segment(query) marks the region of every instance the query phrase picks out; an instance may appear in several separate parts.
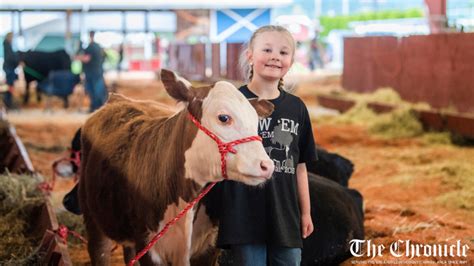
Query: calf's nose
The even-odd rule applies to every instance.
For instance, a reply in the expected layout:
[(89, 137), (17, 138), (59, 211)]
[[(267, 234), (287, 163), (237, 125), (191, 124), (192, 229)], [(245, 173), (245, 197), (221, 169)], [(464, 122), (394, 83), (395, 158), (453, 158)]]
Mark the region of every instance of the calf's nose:
[(261, 160), (260, 166), (262, 174), (262, 176), (268, 179), (271, 177), (274, 170), (274, 165), (272, 160), (263, 160), (262, 162)]

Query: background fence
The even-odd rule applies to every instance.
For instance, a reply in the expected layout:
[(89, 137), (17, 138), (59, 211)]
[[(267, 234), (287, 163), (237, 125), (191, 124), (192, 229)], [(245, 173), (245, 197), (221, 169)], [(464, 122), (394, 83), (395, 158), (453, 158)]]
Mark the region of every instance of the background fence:
[(344, 88), (360, 92), (371, 92), (380, 87), (392, 87), (400, 94), (403, 99), (413, 102), (426, 102), (435, 108), (442, 108), (455, 109), (461, 112), (474, 112), (474, 33), (449, 33), (443, 34), (402, 37), (354, 37), (346, 38), (344, 42), (344, 67), (342, 83)]
[(171, 44), (169, 52), (169, 60), (168, 65), (171, 69), (178, 70), (181, 75), (189, 79), (196, 80), (213, 80), (226, 79), (240, 81), (242, 80), (241, 71), (239, 65), (239, 58), (243, 48), (243, 43), (235, 43), (221, 44), (215, 43), (213, 44), (196, 44), (192, 45), (186, 44)]

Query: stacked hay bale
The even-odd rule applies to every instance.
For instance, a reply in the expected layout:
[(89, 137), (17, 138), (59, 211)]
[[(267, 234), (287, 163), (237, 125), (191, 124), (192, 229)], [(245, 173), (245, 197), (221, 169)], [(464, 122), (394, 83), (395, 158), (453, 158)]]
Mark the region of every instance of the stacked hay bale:
[(35, 217), (38, 217), (45, 200), (41, 192), (37, 189), (38, 181), (31, 176), (25, 175), (18, 175), (4, 174), (0, 176), (0, 265), (32, 265), (37, 264), (38, 260), (41, 256), (38, 252), (37, 248), (42, 235), (35, 235), (34, 228), (36, 224)]

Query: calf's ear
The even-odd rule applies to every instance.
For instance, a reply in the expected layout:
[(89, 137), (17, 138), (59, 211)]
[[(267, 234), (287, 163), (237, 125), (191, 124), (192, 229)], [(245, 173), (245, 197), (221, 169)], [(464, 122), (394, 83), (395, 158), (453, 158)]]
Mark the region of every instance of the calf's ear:
[(273, 113), (274, 109), (274, 105), (270, 102), (268, 100), (264, 100), (253, 99), (249, 100), (252, 106), (253, 106), (257, 113), (260, 118), (264, 118), (269, 116)]
[(181, 101), (187, 102), (192, 99), (191, 85), (188, 81), (183, 78), (179, 77), (172, 71), (165, 69), (161, 69), (161, 79), (168, 94), (175, 99)]

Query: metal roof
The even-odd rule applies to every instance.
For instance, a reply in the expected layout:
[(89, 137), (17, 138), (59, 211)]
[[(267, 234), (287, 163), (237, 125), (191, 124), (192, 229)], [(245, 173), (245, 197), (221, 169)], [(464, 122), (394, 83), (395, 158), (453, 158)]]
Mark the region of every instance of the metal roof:
[(53, 10), (91, 11), (98, 10), (159, 10), (182, 9), (209, 9), (240, 8), (268, 8), (293, 4), (293, 0), (204, 0), (136, 0), (132, 1), (128, 0), (79, 0), (57, 1), (48, 0), (44, 1), (32, 0), (1, 0), (0, 11), (32, 11), (36, 10), (40, 11)]

